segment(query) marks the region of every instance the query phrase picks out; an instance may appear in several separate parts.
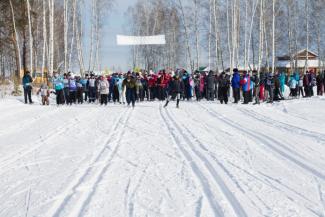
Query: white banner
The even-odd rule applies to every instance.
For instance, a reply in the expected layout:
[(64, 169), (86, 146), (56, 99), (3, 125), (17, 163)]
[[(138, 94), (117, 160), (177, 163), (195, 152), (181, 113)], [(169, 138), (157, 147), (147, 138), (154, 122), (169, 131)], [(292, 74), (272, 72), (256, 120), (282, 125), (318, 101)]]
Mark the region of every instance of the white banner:
[(166, 44), (165, 35), (149, 36), (131, 36), (117, 35), (117, 45), (164, 45)]

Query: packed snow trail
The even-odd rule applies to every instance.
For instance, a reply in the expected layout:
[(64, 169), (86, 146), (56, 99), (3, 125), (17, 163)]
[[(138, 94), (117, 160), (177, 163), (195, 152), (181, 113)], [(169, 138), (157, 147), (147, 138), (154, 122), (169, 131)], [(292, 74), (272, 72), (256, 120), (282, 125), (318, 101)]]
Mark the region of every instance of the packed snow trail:
[(180, 102), (180, 109), (175, 108), (172, 101), (166, 110), (161, 102), (146, 102), (138, 104), (135, 109), (109, 103), (107, 107), (89, 104), (58, 107), (53, 105), (46, 107), (38, 105), (25, 105), (15, 98), (0, 100), (0, 107), (0, 154), (0, 217), (17, 216), (61, 217), (90, 216), (119, 216), (123, 217), (140, 216), (183, 216), (188, 217), (209, 216), (242, 217), (249, 216), (316, 217), (325, 216), (325, 117), (324, 112), (325, 98), (295, 100), (257, 106), (249, 105), (221, 105), (215, 102)]

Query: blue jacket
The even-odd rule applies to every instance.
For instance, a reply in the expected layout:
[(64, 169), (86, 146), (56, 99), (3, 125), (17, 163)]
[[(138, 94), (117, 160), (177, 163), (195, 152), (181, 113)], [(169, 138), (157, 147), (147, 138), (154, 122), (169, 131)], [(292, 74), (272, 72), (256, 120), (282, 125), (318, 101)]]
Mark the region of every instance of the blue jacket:
[(23, 86), (24, 88), (29, 87), (30, 87), (33, 81), (32, 77), (28, 74), (24, 75), (22, 80)]
[(233, 75), (232, 79), (231, 83), (232, 81), (232, 87), (235, 88), (240, 88), (240, 76), (238, 72), (235, 72)]
[(252, 90), (250, 89), (251, 87), (251, 82), (250, 77), (251, 76), (248, 75), (244, 76), (244, 77), (241, 82), (243, 91), (244, 91), (246, 92)]
[(54, 78), (53, 81), (53, 86), (56, 91), (63, 90), (64, 88), (63, 80), (62, 77), (56, 77), (58, 78)]

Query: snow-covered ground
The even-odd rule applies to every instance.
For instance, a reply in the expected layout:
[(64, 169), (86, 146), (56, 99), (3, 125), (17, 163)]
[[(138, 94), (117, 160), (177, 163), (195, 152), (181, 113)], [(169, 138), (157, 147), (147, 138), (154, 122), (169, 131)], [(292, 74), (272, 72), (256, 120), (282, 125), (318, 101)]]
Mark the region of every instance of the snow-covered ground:
[(72, 106), (59, 107), (55, 106), (43, 107), (37, 104), (31, 106), (22, 104), (21, 99), (9, 98), (0, 100), (0, 217), (36, 216), (41, 217), (77, 216), (98, 217), (103, 216), (126, 217), (130, 216), (203, 217), (223, 216), (252, 217), (266, 216), (273, 217), (325, 217), (325, 98), (316, 97), (311, 99), (292, 100), (273, 104), (264, 104), (260, 106), (226, 105), (204, 102), (181, 103), (181, 108), (176, 110), (174, 102), (165, 110), (159, 102), (138, 104), (134, 110), (117, 105), (102, 107), (94, 105)]

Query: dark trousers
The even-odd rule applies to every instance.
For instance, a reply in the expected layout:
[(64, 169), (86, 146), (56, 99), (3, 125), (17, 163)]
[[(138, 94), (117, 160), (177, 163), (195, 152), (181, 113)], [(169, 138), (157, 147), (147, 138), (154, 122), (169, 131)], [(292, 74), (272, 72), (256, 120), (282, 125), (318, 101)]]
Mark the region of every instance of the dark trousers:
[(63, 91), (65, 91), (63, 93), (64, 95), (65, 103), (68, 104), (70, 103), (70, 99), (69, 96), (70, 98), (69, 94), (70, 92), (68, 87), (65, 87)]
[(24, 96), (25, 104), (27, 104), (27, 98), (30, 104), (31, 103), (32, 103), (31, 93), (32, 91), (32, 87), (28, 86), (26, 87), (24, 87)]
[(69, 96), (69, 104), (72, 105), (72, 103), (76, 103), (76, 91), (70, 91)]
[(64, 95), (63, 90), (56, 90), (56, 101), (57, 105), (64, 104)]
[(89, 102), (95, 102), (96, 98), (96, 88), (94, 87), (89, 87)]
[(150, 100), (154, 100), (156, 97), (156, 88), (154, 87), (150, 87), (149, 90), (149, 96), (150, 94), (149, 98)]
[(100, 104), (103, 105), (103, 104), (107, 105), (108, 101), (108, 95), (106, 94), (101, 94), (100, 97)]
[(77, 92), (77, 102), (82, 104), (83, 102), (83, 91), (84, 93), (83, 87), (78, 87)]
[(234, 103), (238, 103), (240, 99), (240, 88), (233, 88), (233, 91)]
[(143, 89), (144, 98), (147, 98), (147, 101), (149, 101), (149, 90), (147, 86), (144, 86)]
[(249, 90), (250, 91), (245, 91), (243, 92), (244, 96), (244, 104), (248, 104), (250, 100), (250, 95), (251, 91)]
[(304, 97), (304, 94), (303, 87), (299, 87), (298, 94), (299, 92), (299, 98), (300, 96)]
[(219, 99), (222, 105), (224, 103), (227, 104), (228, 102), (228, 88), (226, 87), (220, 87), (220, 90), (218, 96), (219, 94)]
[(207, 100), (210, 101), (210, 100), (213, 101), (214, 99), (214, 89), (212, 88), (208, 88), (207, 91)]
[(200, 101), (201, 99), (201, 94), (200, 89), (197, 85), (195, 88), (195, 92), (197, 101)]
[(135, 105), (136, 93), (135, 89), (127, 88), (126, 91), (126, 100), (128, 105), (130, 105), (132, 103), (133, 108)]
[(84, 97), (85, 95), (84, 100), (87, 101), (88, 100), (89, 92), (88, 90), (84, 90)]

